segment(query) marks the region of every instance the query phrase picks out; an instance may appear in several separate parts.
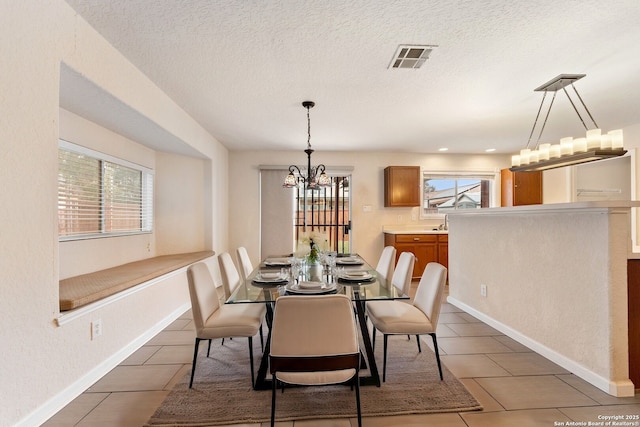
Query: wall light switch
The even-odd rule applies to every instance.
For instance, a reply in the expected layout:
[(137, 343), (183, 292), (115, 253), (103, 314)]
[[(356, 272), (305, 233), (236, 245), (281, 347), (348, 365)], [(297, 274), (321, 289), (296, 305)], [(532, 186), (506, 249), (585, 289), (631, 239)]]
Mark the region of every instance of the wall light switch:
[(372, 212), (372, 206), (370, 205), (363, 205), (363, 212), (368, 213), (368, 212)]

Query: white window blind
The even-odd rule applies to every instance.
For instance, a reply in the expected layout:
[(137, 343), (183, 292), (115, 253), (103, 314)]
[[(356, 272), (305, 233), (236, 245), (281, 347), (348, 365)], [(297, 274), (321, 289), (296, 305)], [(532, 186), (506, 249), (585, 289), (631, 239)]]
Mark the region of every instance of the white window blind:
[(153, 174), (150, 169), (119, 159), (64, 141), (60, 141), (59, 154), (58, 187), (58, 228), (60, 240), (68, 240), (150, 232), (153, 225)]

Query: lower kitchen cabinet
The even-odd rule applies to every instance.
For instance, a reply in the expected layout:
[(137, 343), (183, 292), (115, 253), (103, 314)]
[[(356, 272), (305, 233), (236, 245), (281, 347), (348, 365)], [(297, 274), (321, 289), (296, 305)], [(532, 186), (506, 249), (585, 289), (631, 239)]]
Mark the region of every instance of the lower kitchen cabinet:
[(402, 252), (412, 252), (416, 258), (413, 271), (413, 278), (419, 280), (428, 262), (438, 262), (448, 268), (448, 234), (398, 234), (384, 233), (385, 241), (385, 246), (392, 246), (396, 248), (396, 262)]

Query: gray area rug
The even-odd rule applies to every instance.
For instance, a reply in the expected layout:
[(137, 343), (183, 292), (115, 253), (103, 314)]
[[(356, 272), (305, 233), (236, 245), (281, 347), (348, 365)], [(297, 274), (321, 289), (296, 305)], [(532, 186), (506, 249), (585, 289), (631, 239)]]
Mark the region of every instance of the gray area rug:
[[(206, 342), (202, 343), (192, 390), (188, 388), (189, 374), (179, 381), (148, 422), (147, 426), (209, 426), (248, 423), (258, 423), (270, 420), (271, 391), (254, 391), (251, 386), (247, 340), (242, 338), (230, 340), (226, 340), (223, 347), (218, 340), (213, 342), (210, 358), (206, 358)], [(381, 387), (361, 386), (362, 417), (470, 411), (481, 410), (481, 406), (459, 381), (443, 366), (444, 381), (440, 381), (434, 353), (423, 342), (422, 353), (418, 353), (414, 336), (410, 342), (406, 336), (390, 336), (389, 343), (387, 377)], [(355, 392), (347, 386), (285, 388), (284, 394), (279, 391), (276, 402), (276, 421), (286, 421), (307, 419), (352, 418), (356, 416)], [(376, 359), (380, 364), (379, 369), (382, 374), (382, 340), (381, 335), (376, 350)], [(260, 358), (259, 338), (254, 340), (256, 359), (256, 373)]]

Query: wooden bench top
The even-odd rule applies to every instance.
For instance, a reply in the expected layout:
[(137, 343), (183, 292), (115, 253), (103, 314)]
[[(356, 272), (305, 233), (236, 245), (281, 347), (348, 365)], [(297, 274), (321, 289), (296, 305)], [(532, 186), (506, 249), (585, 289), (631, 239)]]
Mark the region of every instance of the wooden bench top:
[(129, 263), (98, 271), (61, 280), (59, 284), (60, 311), (65, 311), (74, 309), (109, 296), (126, 289), (145, 282), (214, 255), (215, 251), (199, 251), (201, 252), (185, 253), (159, 256)]

